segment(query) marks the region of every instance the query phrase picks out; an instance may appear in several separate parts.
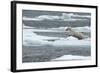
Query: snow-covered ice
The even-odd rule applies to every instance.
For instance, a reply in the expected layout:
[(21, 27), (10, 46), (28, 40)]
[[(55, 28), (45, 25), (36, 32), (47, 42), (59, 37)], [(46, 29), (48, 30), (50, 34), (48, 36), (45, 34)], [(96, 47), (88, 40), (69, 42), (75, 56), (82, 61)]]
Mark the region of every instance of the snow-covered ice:
[(64, 55), (64, 56), (54, 59), (50, 60), (52, 61), (56, 61), (67, 60), (89, 60), (90, 58), (90, 56), (83, 56), (71, 55)]
[[(51, 45), (51, 46), (89, 46), (90, 45), (90, 38), (84, 39), (83, 40), (79, 40), (76, 38), (72, 36), (70, 36), (66, 38), (61, 38), (61, 37), (49, 37), (49, 36), (41, 36), (41, 35), (38, 35), (36, 33), (34, 33), (34, 31), (37, 31), (33, 29), (23, 29), (23, 45), (27, 45), (27, 46), (35, 46), (35, 45)], [(55, 41), (47, 41), (47, 40), (55, 40)], [(37, 29), (38, 30), (38, 29)], [(40, 31), (41, 31), (41, 30)], [(45, 31), (45, 30), (44, 30)], [(49, 30), (48, 31), (49, 31)]]

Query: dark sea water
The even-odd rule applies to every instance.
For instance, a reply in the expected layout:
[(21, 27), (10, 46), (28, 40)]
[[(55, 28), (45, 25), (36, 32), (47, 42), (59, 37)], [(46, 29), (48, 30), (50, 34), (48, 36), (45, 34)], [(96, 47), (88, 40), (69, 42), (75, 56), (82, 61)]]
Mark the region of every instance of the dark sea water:
[(46, 21), (23, 21), (23, 23), (27, 26), (29, 26), (39, 28), (52, 28), (63, 27), (67, 27), (65, 26), (70, 27), (77, 27), (90, 26), (90, 21), (89, 20), (85, 20), (81, 21), (82, 20), (78, 21), (48, 21), (44, 20)]
[(76, 47), (78, 46), (73, 47), (69, 46), (65, 47), (57, 47), (46, 45), (48, 46), (23, 46), (23, 54), (22, 52), (23, 56), (23, 60), (24, 64), (26, 62), (43, 62), (52, 61), (50, 60), (58, 58), (64, 55), (69, 55), (84, 56), (91, 56), (91, 51), (90, 46), (82, 46), (78, 47), (80, 46)]

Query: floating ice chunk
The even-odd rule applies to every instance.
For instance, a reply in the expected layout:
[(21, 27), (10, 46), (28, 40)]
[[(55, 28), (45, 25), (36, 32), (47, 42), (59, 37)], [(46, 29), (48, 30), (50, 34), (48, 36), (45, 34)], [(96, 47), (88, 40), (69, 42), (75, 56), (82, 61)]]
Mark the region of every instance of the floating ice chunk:
[(90, 59), (90, 56), (84, 57), (86, 56), (81, 56), (69, 55), (64, 55), (64, 56), (54, 59), (51, 61), (55, 61), (68, 60), (86, 60)]
[(66, 39), (68, 40), (77, 40), (79, 39), (72, 36), (71, 36)]
[(23, 29), (29, 29), (34, 28), (36, 27), (25, 26), (25, 24), (23, 24)]

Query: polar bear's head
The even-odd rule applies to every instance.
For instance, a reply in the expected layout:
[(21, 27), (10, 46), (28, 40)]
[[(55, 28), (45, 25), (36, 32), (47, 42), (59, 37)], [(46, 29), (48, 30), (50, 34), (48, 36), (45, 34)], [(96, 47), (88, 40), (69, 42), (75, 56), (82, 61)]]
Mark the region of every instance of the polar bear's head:
[(73, 29), (70, 27), (66, 28), (68, 29), (64, 29), (67, 31), (71, 31)]

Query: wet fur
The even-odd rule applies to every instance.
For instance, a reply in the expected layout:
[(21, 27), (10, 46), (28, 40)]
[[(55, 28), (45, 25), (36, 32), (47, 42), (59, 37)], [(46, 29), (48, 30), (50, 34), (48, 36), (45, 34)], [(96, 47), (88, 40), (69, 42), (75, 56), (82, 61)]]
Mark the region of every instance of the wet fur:
[(77, 31), (71, 30), (73, 29), (69, 27), (69, 28), (66, 29), (67, 33), (69, 36), (73, 36), (79, 39), (80, 40), (86, 38), (86, 36), (80, 32), (75, 32)]

